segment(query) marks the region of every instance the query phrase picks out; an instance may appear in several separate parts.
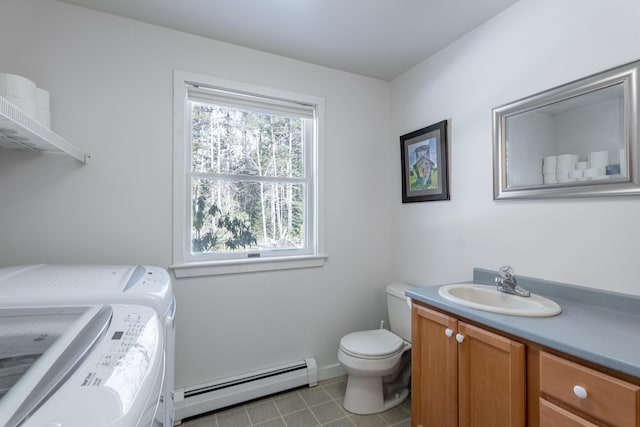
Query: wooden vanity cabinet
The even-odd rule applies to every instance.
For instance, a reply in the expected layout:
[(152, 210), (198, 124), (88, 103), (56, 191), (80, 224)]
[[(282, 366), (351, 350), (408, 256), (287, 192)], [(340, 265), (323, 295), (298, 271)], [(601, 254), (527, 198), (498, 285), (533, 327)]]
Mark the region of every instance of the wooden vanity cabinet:
[(632, 377), (567, 356), (528, 341), (517, 342), (513, 337), (490, 331), (477, 324), (473, 325), (446, 313), (413, 300), (412, 309), (412, 427), (430, 427), (483, 426), (500, 427), (640, 427), (640, 378)]
[(447, 314), (434, 310), (414, 301), (412, 311), (412, 427), (464, 427), (468, 426), (517, 427), (526, 425), (526, 374), (525, 345), (508, 338), (464, 322)]

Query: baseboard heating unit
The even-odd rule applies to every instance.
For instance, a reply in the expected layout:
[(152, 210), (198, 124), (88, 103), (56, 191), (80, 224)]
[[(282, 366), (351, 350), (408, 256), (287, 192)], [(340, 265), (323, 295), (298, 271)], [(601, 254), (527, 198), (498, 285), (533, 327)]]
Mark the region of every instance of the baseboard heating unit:
[(318, 370), (315, 358), (311, 357), (298, 362), (246, 374), (192, 387), (176, 390), (175, 397), (175, 417), (176, 423), (180, 423), (183, 419), (279, 392), (305, 385), (312, 386), (317, 385), (318, 377)]

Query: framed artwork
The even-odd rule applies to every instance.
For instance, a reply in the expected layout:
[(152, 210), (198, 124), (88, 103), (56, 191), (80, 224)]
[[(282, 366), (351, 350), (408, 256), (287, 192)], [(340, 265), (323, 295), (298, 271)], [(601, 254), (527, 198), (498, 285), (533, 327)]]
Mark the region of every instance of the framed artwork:
[(404, 135), (400, 136), (402, 179), (402, 203), (444, 200), (450, 200), (448, 180), (447, 131), (447, 120), (440, 122)]

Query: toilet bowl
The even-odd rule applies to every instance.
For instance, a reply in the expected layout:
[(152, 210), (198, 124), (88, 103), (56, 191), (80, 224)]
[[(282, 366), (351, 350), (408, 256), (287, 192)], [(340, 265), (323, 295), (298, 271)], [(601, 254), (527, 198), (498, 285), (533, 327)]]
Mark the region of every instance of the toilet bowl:
[(405, 300), (404, 291), (411, 287), (405, 284), (395, 283), (387, 286), (387, 298), (391, 331), (384, 329), (379, 329), (355, 332), (345, 335), (340, 341), (338, 359), (348, 376), (343, 406), (347, 411), (357, 414), (371, 414), (387, 410), (401, 403), (405, 400), (409, 393), (411, 349), (410, 340), (410, 307)]

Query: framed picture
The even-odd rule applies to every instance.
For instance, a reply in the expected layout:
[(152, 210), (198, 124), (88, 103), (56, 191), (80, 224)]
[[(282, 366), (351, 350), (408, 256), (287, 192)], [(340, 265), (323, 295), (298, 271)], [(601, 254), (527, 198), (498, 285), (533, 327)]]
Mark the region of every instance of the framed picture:
[(446, 120), (407, 134), (400, 136), (402, 177), (402, 203), (444, 200), (449, 200), (447, 140), (447, 122)]

